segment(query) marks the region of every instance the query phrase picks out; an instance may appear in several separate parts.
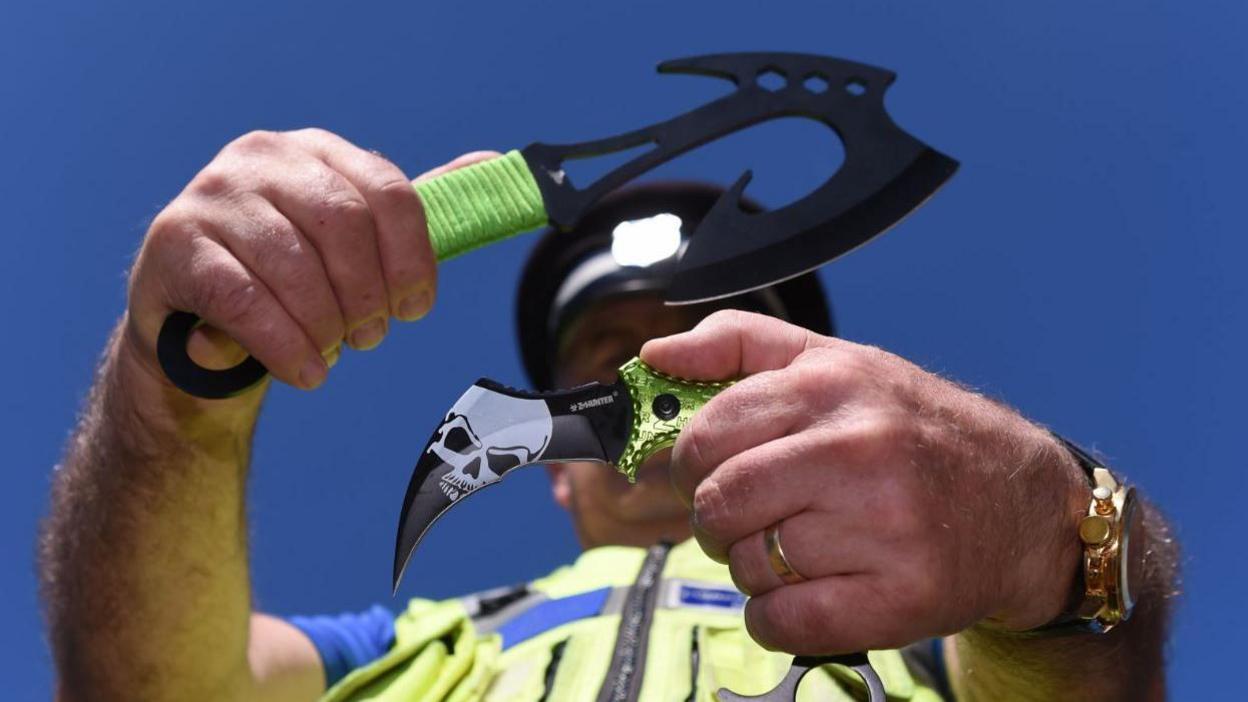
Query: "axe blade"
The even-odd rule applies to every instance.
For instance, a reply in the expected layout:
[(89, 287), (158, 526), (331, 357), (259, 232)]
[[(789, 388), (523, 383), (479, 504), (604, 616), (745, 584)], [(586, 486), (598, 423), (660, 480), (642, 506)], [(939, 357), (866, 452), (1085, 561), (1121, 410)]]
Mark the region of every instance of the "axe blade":
[(723, 298), (772, 285), (811, 271), (877, 237), (914, 211), (943, 186), (959, 167), (955, 160), (908, 137), (914, 145), (913, 158), (880, 179), (876, 187), (863, 188), (860, 175), (844, 167), (814, 193), (783, 208), (751, 214), (741, 210), (738, 199), (751, 175), (747, 172), (716, 203), (696, 229), (678, 263), (664, 300), (669, 304), (690, 304)]
[[(804, 117), (824, 124), (840, 137), (846, 154), (842, 166), (817, 189), (797, 201), (779, 209), (753, 214), (743, 212), (737, 202), (749, 178), (748, 172), (720, 199), (700, 224), (678, 264), (666, 301), (677, 304), (711, 300), (770, 285), (808, 272), (862, 244), (891, 227), (933, 195), (956, 171), (958, 163), (900, 129), (887, 114), (883, 100), (896, 75), (885, 69), (816, 55), (784, 53), (744, 53), (703, 56), (668, 62), (659, 70), (731, 78), (738, 87), (735, 100), (716, 106), (717, 113), (738, 117), (737, 126), (788, 116)], [(766, 89), (758, 82), (767, 73), (780, 78), (781, 86)], [(811, 79), (822, 82), (823, 90), (811, 88)]]

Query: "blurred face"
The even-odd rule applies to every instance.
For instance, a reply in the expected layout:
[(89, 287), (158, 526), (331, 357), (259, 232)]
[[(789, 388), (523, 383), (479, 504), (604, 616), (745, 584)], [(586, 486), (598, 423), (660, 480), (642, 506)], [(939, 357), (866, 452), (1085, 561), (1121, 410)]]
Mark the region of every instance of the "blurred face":
[[(580, 541), (585, 548), (608, 544), (648, 546), (662, 539), (678, 542), (690, 537), (689, 512), (672, 489), (668, 474), (669, 449), (656, 454), (639, 469), (637, 483), (632, 485), (612, 467), (597, 463), (569, 463), (549, 466), (555, 500), (571, 513)], [(617, 368), (635, 355), (646, 340), (685, 331), (693, 327), (710, 309), (699, 306), (665, 307), (657, 296), (638, 296), (604, 301), (583, 312), (561, 339), (555, 378), (559, 387), (569, 387), (593, 381), (615, 382)]]

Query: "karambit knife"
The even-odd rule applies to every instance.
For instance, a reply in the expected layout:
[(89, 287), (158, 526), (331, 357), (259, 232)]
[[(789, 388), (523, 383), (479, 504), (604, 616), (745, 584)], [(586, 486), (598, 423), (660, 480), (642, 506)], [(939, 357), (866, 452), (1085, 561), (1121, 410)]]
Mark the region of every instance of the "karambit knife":
[[(734, 92), (666, 121), (604, 139), (564, 145), (538, 143), (415, 185), (425, 211), (429, 236), (439, 262), (548, 223), (564, 230), (572, 228), (592, 205), (609, 192), (691, 149), (762, 122), (783, 117), (805, 117), (833, 129), (845, 147), (842, 167), (810, 194), (781, 208), (754, 214), (743, 212), (738, 201), (752, 175), (748, 170), (726, 191), (700, 223), (680, 257), (665, 300), (673, 304), (711, 300), (770, 285), (803, 274), (864, 243), (891, 227), (931, 196), (956, 171), (958, 163), (897, 128), (884, 109), (884, 93), (896, 76), (888, 70), (829, 57), (791, 53), (727, 53), (668, 61), (658, 65), (658, 72), (710, 76), (730, 80), (736, 85)], [(232, 397), (258, 384), (268, 371), (252, 356), (230, 369), (212, 370), (197, 366), (186, 352), (186, 339), (201, 320), (191, 312), (173, 312), (164, 321), (156, 348), (161, 367), (173, 383), (187, 393), (206, 398)], [(563, 169), (564, 162), (649, 146), (647, 150), (583, 188), (576, 188)]]
[[(593, 461), (612, 464), (633, 483), (641, 463), (659, 450), (671, 446), (696, 411), (731, 382), (698, 382), (669, 377), (634, 358), (620, 368), (617, 381), (610, 384), (592, 383), (568, 390), (538, 393), (514, 389), (488, 379), (479, 379), (455, 402), (426, 443), (407, 486), (398, 525), (391, 583), (395, 590), (419, 542), (439, 516), (472, 493), (496, 483), (513, 470), (532, 464), (574, 461)], [(872, 701), (885, 702), (882, 684), (864, 654), (822, 658), (796, 657), (788, 674), (774, 690), (757, 697), (742, 696), (725, 689), (717, 693), (721, 702), (763, 701), (768, 702), (792, 702), (801, 678), (813, 668), (832, 662), (847, 665), (863, 679)]]
[(400, 515), (392, 575), (395, 589), (415, 548), (431, 525), (456, 503), (476, 491), (498, 482), (508, 472), (530, 464), (575, 461), (593, 461), (611, 464), (633, 483), (638, 469), (648, 456), (674, 444), (677, 436), (696, 410), (730, 383), (711, 383), (680, 380), (657, 372), (636, 358), (620, 367), (618, 379), (613, 384), (592, 383), (568, 390), (540, 393), (514, 389), (485, 378), (478, 380), (456, 401), (428, 441), (410, 478)]

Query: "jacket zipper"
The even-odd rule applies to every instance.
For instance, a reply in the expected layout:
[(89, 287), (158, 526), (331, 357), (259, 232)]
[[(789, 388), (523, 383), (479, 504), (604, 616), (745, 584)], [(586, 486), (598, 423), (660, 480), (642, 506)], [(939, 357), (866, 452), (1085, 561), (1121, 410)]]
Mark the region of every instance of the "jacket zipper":
[(700, 668), (699, 635), (700, 631), (700, 627), (695, 625), (692, 630), (691, 637), (690, 666), (691, 666), (690, 691), (685, 702), (695, 702), (697, 694), (697, 686)]
[(660, 579), (671, 545), (666, 543), (661, 543), (649, 549), (634, 583), (630, 589), (623, 606), (612, 659), (603, 685), (597, 698), (598, 702), (634, 702), (638, 699), (644, 674), (645, 660), (648, 638), (658, 594)]
[(546, 668), (544, 675), (544, 690), (538, 702), (546, 702), (550, 696), (553, 686), (568, 640), (564, 639), (555, 645), (551, 651), (551, 658)]

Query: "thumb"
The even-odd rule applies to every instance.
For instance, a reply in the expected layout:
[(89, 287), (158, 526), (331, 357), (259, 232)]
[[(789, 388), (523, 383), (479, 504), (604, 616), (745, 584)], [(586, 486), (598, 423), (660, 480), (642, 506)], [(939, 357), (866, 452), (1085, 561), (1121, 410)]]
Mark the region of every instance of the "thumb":
[(678, 377), (701, 380), (724, 380), (786, 367), (804, 350), (820, 344), (821, 337), (805, 329), (770, 316), (733, 310), (723, 310), (710, 315), (690, 331), (649, 341), (641, 349), (640, 356), (643, 361), (661, 372)]
[(414, 179), (413, 184), (423, 182), (476, 163), (493, 159), (502, 156), (498, 151), (475, 151), (466, 153), (443, 165), (423, 173)]

